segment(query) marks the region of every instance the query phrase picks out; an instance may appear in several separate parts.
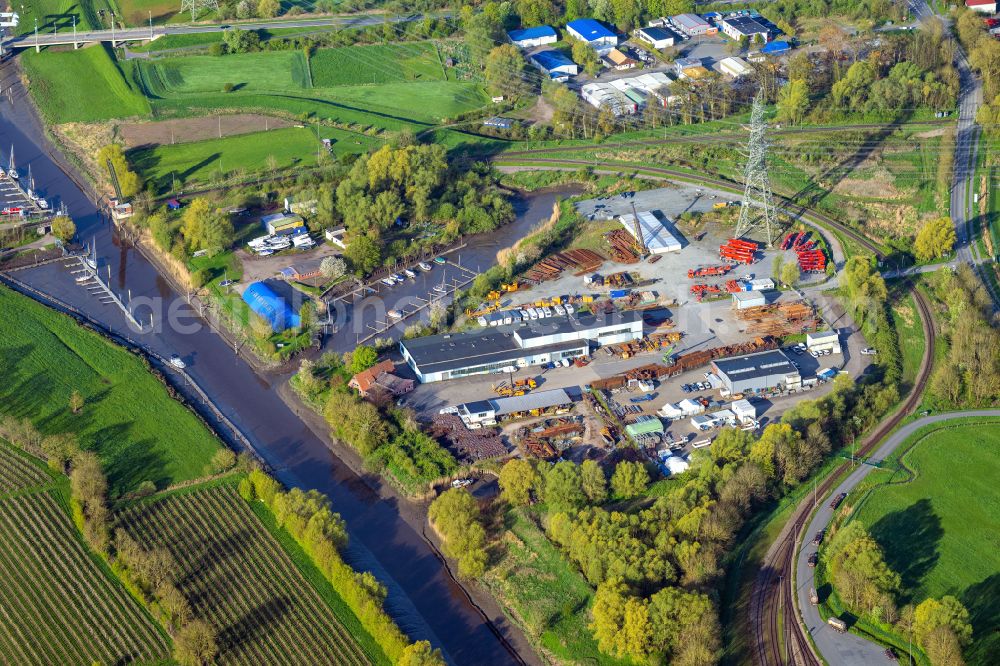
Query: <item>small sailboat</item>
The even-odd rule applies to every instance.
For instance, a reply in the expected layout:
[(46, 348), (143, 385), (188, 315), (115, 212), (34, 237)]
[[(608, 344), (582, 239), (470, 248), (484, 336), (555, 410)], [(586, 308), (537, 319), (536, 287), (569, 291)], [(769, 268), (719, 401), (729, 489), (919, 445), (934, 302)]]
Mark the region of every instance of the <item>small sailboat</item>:
[(14, 147), (12, 143), (9, 162), (9, 168), (7, 173), (10, 178), (15, 180), (19, 179), (20, 175), (16, 168), (15, 164), (14, 153)]
[(35, 202), (39, 198), (35, 190), (35, 185), (31, 171), (31, 167), (29, 163), (27, 178), (28, 187), (26, 193), (29, 199)]

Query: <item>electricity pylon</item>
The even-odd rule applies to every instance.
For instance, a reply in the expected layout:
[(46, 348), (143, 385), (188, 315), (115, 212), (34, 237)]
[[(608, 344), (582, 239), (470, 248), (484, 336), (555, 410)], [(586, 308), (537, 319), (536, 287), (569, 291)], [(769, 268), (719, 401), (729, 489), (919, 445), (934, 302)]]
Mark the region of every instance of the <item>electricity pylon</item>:
[(181, 0), (181, 12), (189, 9), (191, 12), (192, 21), (196, 20), (196, 15), (203, 9), (209, 9), (218, 12), (219, 8), (219, 4), (218, 0)]
[(767, 164), (768, 142), (766, 133), (767, 125), (764, 116), (764, 102), (762, 92), (758, 92), (753, 101), (750, 126), (750, 137), (748, 143), (748, 157), (745, 169), (745, 189), (735, 233), (736, 238), (742, 237), (754, 228), (763, 228), (768, 247), (772, 245), (779, 230), (770, 184)]

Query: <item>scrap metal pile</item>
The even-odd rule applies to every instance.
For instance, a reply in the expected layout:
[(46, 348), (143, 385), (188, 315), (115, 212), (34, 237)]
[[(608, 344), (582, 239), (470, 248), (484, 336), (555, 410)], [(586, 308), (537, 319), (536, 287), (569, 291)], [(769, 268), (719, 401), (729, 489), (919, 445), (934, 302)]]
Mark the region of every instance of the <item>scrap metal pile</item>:
[(605, 352), (609, 355), (613, 355), (625, 359), (629, 358), (643, 352), (652, 352), (675, 343), (681, 339), (683, 333), (677, 332), (660, 332), (651, 335), (640, 340), (610, 345), (605, 348)]
[(433, 418), (427, 432), (452, 451), (461, 462), (471, 462), (505, 456), (508, 452), (499, 434), (499, 430), (489, 429), (469, 430), (458, 416), (454, 414), (437, 414)]
[(605, 260), (603, 256), (596, 252), (586, 249), (575, 249), (556, 253), (540, 261), (526, 273), (526, 279), (535, 283), (558, 278), (564, 270), (572, 270), (579, 274), (584, 274), (597, 270)]
[(560, 453), (581, 440), (586, 429), (581, 416), (548, 419), (532, 426), (519, 428), (515, 435), (515, 439), (524, 454), (531, 457), (548, 460), (557, 457)]
[(755, 335), (763, 335), (779, 337), (817, 330), (819, 322), (813, 307), (802, 299), (792, 302), (754, 307), (736, 311), (736, 316), (741, 320), (749, 322), (746, 332)]

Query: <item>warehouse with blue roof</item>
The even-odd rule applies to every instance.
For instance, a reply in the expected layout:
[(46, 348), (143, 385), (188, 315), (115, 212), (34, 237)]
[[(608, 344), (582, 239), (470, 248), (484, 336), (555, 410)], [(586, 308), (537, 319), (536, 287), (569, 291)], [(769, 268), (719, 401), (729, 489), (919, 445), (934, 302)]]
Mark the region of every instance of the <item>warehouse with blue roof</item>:
[(579, 66), (559, 50), (547, 49), (531, 54), (529, 59), (534, 65), (544, 72), (549, 75), (551, 79), (558, 81), (563, 81), (567, 80), (569, 76), (576, 76), (579, 72)]
[(618, 36), (598, 20), (586, 18), (582, 18), (566, 23), (567, 32), (576, 39), (585, 42), (595, 49), (600, 50), (615, 47), (618, 43)]
[(782, 55), (791, 50), (790, 44), (786, 41), (779, 41), (781, 40), (771, 42), (763, 46), (760, 50), (762, 54), (766, 55), (775, 56)]
[(244, 292), (242, 298), (254, 312), (268, 322), (274, 332), (280, 332), (289, 328), (301, 326), (300, 316), (291, 308), (288, 302), (264, 282), (255, 282), (250, 284)]
[(508, 32), (508, 38), (517, 46), (522, 49), (535, 47), (558, 42), (558, 35), (556, 31), (553, 27), (546, 25), (532, 27), (515, 30)]

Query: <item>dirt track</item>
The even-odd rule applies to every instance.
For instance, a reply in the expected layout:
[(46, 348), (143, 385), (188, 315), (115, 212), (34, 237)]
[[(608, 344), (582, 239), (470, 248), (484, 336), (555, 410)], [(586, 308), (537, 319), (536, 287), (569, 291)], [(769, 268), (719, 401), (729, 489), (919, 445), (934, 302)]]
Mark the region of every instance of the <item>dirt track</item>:
[(258, 114), (232, 114), (230, 115), (212, 116), (137, 123), (124, 123), (119, 126), (119, 131), (129, 149), (140, 145), (182, 143), (229, 136), (293, 126), (292, 121)]

